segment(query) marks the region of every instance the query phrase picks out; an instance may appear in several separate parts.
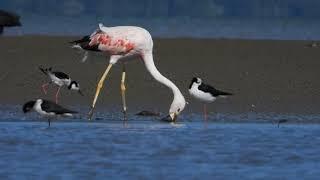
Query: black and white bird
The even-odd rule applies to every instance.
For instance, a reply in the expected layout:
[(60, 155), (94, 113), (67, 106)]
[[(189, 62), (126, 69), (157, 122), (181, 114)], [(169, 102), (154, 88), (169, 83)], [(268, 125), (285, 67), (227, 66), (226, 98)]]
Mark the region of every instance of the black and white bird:
[(207, 119), (207, 115), (206, 104), (214, 102), (217, 98), (229, 96), (234, 94), (231, 93), (218, 90), (213, 87), (202, 82), (202, 81), (200, 78), (194, 77), (191, 82), (190, 86), (189, 87), (189, 91), (190, 95), (204, 103), (204, 116), (205, 120)]
[(21, 26), (20, 17), (20, 16), (15, 13), (2, 10), (0, 10), (0, 36), (3, 32), (4, 27), (8, 27)]
[(35, 100), (26, 102), (23, 106), (23, 112), (26, 113), (30, 112), (34, 110), (35, 111), (41, 115), (48, 118), (48, 123), (50, 128), (51, 117), (52, 118), (54, 118), (60, 116), (71, 116), (78, 112), (71, 110), (67, 109), (51, 101), (43, 99), (39, 99)]
[(58, 86), (58, 89), (55, 96), (56, 103), (58, 103), (58, 97), (61, 87), (66, 86), (70, 90), (74, 90), (78, 92), (79, 94), (83, 96), (83, 93), (81, 92), (79, 84), (75, 81), (72, 81), (70, 77), (66, 74), (62, 72), (56, 71), (52, 71), (52, 68), (46, 68), (46, 69), (39, 67), (39, 68), (43, 73), (49, 77), (50, 81), (49, 83), (46, 83), (42, 85), (42, 89), (45, 94), (47, 94), (47, 90), (46, 88), (49, 84), (53, 83)]

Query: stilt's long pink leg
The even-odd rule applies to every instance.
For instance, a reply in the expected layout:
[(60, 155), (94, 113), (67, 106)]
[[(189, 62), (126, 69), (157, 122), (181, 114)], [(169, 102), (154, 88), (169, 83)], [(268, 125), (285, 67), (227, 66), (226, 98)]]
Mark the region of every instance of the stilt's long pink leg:
[(207, 108), (205, 103), (204, 106), (204, 120), (207, 121)]
[(47, 89), (46, 88), (49, 84), (50, 83), (46, 83), (41, 86), (42, 90), (44, 93), (45, 94), (47, 94)]
[(56, 93), (55, 98), (57, 104), (58, 102), (58, 97), (61, 87), (60, 85)]

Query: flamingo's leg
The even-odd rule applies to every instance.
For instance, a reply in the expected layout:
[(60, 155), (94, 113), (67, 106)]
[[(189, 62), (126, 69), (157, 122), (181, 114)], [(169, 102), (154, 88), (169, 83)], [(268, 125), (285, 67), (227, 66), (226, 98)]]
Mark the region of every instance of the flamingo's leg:
[(93, 114), (93, 110), (94, 110), (97, 99), (99, 95), (101, 89), (103, 85), (104, 81), (106, 78), (106, 77), (108, 74), (113, 64), (110, 63), (102, 76), (97, 86), (96, 91), (92, 105), (88, 114), (89, 118), (88, 116), (89, 120), (91, 120)]
[(125, 92), (126, 90), (125, 81), (126, 73), (125, 69), (125, 65), (123, 63), (123, 68), (121, 80), (121, 85), (120, 89), (121, 89), (122, 102), (123, 108), (124, 120), (127, 120), (126, 109), (127, 111), (126, 100)]

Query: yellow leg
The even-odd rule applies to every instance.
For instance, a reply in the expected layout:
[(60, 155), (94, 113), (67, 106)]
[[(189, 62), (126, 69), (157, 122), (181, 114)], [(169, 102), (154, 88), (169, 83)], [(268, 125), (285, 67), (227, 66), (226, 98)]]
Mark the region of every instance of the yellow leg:
[(102, 76), (97, 86), (97, 87), (94, 99), (92, 105), (88, 114), (89, 118), (88, 116), (89, 120), (91, 120), (95, 106), (98, 96), (103, 85), (104, 81), (106, 78), (112, 66), (112, 64), (109, 64), (106, 70)]
[(125, 80), (126, 74), (125, 69), (125, 65), (123, 65), (123, 68), (121, 81), (121, 85), (120, 89), (121, 89), (122, 102), (123, 108), (124, 120), (127, 120), (126, 113), (127, 108), (126, 103), (126, 98), (125, 93), (126, 89), (125, 84)]

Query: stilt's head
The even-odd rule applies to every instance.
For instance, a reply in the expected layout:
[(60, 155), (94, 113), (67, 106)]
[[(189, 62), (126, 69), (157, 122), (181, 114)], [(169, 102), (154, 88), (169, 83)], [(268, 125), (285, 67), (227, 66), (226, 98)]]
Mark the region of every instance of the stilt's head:
[(46, 68), (39, 67), (39, 68), (45, 75), (49, 75), (47, 74), (52, 72), (52, 67)]
[(69, 84), (68, 89), (70, 90), (74, 90), (78, 92), (79, 94), (83, 96), (83, 94), (80, 89), (80, 85), (75, 81), (73, 81)]
[(26, 113), (32, 111), (36, 102), (37, 101), (29, 101), (23, 105), (23, 112)]
[(199, 86), (200, 84), (201, 86), (202, 80), (200, 78), (196, 77), (195, 76), (192, 80), (190, 86), (189, 84), (189, 89), (191, 89), (193, 85)]

